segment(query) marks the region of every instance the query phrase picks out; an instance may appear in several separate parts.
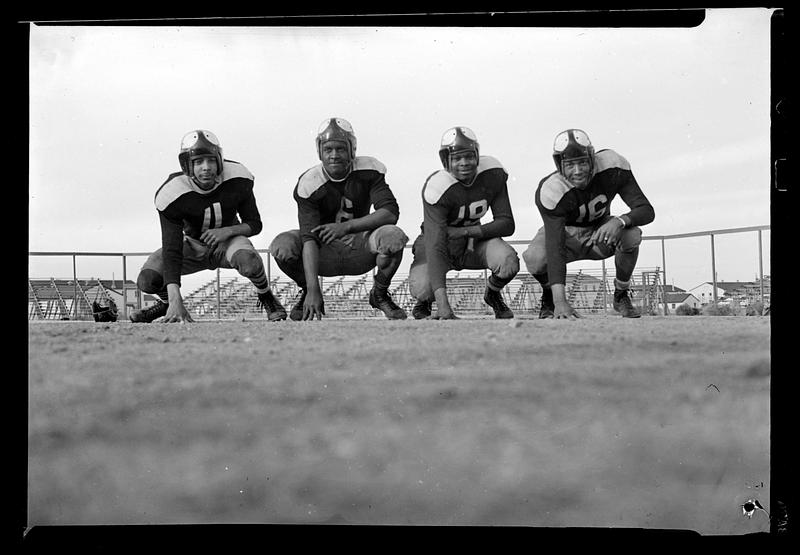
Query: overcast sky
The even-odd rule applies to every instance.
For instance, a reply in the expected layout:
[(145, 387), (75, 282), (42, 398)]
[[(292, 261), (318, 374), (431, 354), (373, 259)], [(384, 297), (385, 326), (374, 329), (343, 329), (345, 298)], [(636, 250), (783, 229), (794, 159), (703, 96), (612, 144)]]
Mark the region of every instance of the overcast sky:
[[(378, 158), (388, 167), (387, 179), (400, 203), (400, 225), (413, 241), (422, 220), (421, 188), (427, 176), (440, 167), (437, 151), (442, 132), (455, 125), (466, 125), (476, 132), (483, 152), (499, 159), (510, 173), (509, 190), (517, 226), (513, 239), (529, 241), (543, 223), (533, 202), (537, 182), (555, 168), (551, 157), (553, 136), (569, 126), (585, 129), (597, 149), (612, 148), (629, 160), (638, 182), (655, 207), (656, 221), (642, 229), (649, 236), (770, 224), (770, 142), (770, 9), (709, 10), (702, 26), (688, 29), (618, 28), (294, 27), (139, 27), (30, 26), (30, 132), (29, 251), (150, 252), (160, 247), (160, 230), (152, 196), (170, 173), (179, 170), (177, 156), (181, 136), (190, 129), (211, 129), (220, 139), (226, 157), (250, 168), (265, 229), (251, 240), (263, 249), (279, 231), (298, 227), (292, 190), (300, 173), (318, 162), (313, 141), (319, 122), (332, 115), (350, 120), (358, 138), (358, 153)], [(711, 279), (709, 238), (667, 242), (668, 281), (686, 289)], [(719, 236), (716, 242), (718, 279), (753, 280), (759, 270), (757, 235)], [(33, 258), (29, 270), (31, 277), (72, 277), (72, 261)], [(79, 260), (78, 277), (121, 277), (121, 267), (106, 260)], [(660, 243), (643, 246), (640, 266), (661, 266)], [(769, 274), (769, 231), (763, 237), (765, 274)], [(134, 279), (144, 258), (130, 261), (127, 278)], [(628, 211), (620, 198), (611, 205), (615, 215)], [(194, 279), (211, 280), (211, 272)]]

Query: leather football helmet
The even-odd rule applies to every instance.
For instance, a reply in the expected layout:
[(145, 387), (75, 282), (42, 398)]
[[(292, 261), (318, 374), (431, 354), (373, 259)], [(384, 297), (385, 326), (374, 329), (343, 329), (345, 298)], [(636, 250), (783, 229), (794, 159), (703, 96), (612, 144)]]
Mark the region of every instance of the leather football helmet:
[(348, 146), (351, 160), (355, 158), (357, 145), (357, 141), (351, 124), (346, 120), (342, 118), (327, 118), (320, 124), (316, 139), (316, 144), (318, 155), (321, 160), (322, 156), (321, 148), (323, 143), (327, 141), (336, 140), (346, 142)]
[(553, 158), (558, 171), (563, 174), (563, 161), (570, 160), (588, 158), (592, 172), (594, 168), (595, 150), (588, 136), (583, 130), (577, 129), (568, 129), (558, 134), (554, 140), (553, 153)]
[(192, 161), (203, 156), (213, 156), (217, 161), (217, 170), (218, 174), (222, 174), (223, 168), (223, 155), (222, 148), (217, 138), (212, 132), (205, 130), (195, 130), (185, 134), (181, 142), (180, 151), (178, 157), (181, 168), (184, 174), (191, 178), (195, 178), (192, 168)]
[(475, 133), (469, 128), (461, 126), (457, 126), (449, 129), (443, 134), (440, 145), (439, 156), (444, 168), (449, 171), (449, 156), (453, 153), (466, 150), (473, 150), (477, 158), (479, 155), (479, 145)]

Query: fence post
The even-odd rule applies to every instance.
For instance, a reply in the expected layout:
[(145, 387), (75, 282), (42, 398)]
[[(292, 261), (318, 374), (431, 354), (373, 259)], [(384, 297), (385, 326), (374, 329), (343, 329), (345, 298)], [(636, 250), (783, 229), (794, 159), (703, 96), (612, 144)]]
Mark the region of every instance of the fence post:
[(764, 300), (764, 282), (763, 267), (762, 244), (762, 232), (759, 228), (758, 233), (759, 270), (760, 282), (760, 297), (762, 309), (763, 314)]
[(715, 265), (714, 235), (710, 233), (711, 249), (712, 275), (712, 284), (713, 288), (712, 293), (714, 306), (716, 307), (718, 299), (717, 298), (717, 285)]
[(664, 309), (664, 314), (665, 316), (669, 314), (669, 310), (667, 304), (667, 278), (666, 269), (665, 246), (665, 242), (663, 236), (661, 239), (662, 261), (663, 278), (662, 297), (662, 302)]
[(603, 298), (604, 314), (607, 314), (608, 303), (607, 294), (607, 278), (605, 258), (602, 261), (602, 272), (603, 294)]
[(123, 314), (123, 320), (127, 320), (127, 294), (126, 283), (127, 279), (126, 264), (126, 255), (122, 253), (122, 273), (123, 277), (122, 286), (122, 292)]
[(78, 315), (77, 312), (77, 283), (76, 260), (76, 256), (74, 253), (72, 257), (73, 261), (73, 282), (74, 286), (72, 306), (73, 312), (73, 316), (76, 320)]
[(217, 291), (216, 295), (217, 299), (216, 298), (217, 304), (217, 319), (221, 321), (221, 303), (220, 280), (220, 268), (217, 268), (216, 273), (216, 286)]

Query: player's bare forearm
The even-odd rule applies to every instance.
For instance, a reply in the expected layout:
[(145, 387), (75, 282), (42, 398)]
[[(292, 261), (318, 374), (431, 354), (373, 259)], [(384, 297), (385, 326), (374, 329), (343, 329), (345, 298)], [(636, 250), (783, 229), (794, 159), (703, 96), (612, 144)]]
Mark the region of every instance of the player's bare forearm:
[(353, 219), (348, 221), (349, 225), (349, 229), (348, 233), (354, 233), (360, 231), (374, 230), (384, 225), (396, 224), (398, 220), (398, 216), (383, 207), (363, 217)]
[(247, 237), (254, 235), (252, 227), (246, 223), (242, 223), (227, 227), (221, 229), (227, 229), (232, 236), (241, 235)]
[(437, 306), (436, 314), (431, 318), (438, 319), (457, 319), (449, 303), (446, 291), (446, 288), (440, 288), (433, 291)]
[(318, 265), (319, 253), (319, 247), (315, 241), (307, 241), (303, 243), (303, 251), (302, 255), (306, 282), (306, 297), (303, 307), (303, 320), (321, 319), (324, 314), (324, 303), (319, 283)]
[(611, 218), (597, 229), (593, 233), (590, 240), (596, 244), (609, 244), (613, 246), (618, 243), (625, 225), (619, 218)]
[(314, 289), (309, 289), (306, 296), (303, 307), (303, 320), (315, 320), (313, 319), (321, 320), (324, 313), (324, 301), (319, 286)]
[(319, 291), (319, 275), (318, 271), (319, 257), (319, 247), (315, 241), (304, 241), (302, 255), (307, 291)]
[(231, 226), (218, 228), (212, 228), (205, 231), (201, 234), (200, 239), (203, 242), (211, 248), (213, 248), (222, 243), (235, 236), (240, 235), (247, 237), (252, 235), (252, 228), (247, 224), (239, 224)]
[(185, 307), (182, 298), (179, 285), (175, 283), (171, 283), (167, 285), (168, 301), (169, 302), (166, 314), (162, 318), (164, 322), (193, 322), (193, 319)]
[(327, 244), (346, 235), (362, 231), (370, 231), (382, 226), (396, 223), (398, 217), (386, 209), (380, 209), (370, 214), (362, 217), (334, 223), (322, 224), (315, 227), (310, 231), (317, 234), (323, 243)]
[(559, 302), (563, 303), (567, 303), (565, 285), (563, 284), (551, 284), (551, 288), (553, 297), (554, 304)]
[(482, 230), (480, 225), (474, 225), (470, 226), (446, 226), (446, 232), (448, 239), (471, 238), (481, 239), (483, 236)]
[(570, 305), (566, 297), (565, 284), (552, 284), (551, 289), (553, 294), (554, 312), (554, 318), (559, 319), (572, 319), (579, 318), (580, 314)]

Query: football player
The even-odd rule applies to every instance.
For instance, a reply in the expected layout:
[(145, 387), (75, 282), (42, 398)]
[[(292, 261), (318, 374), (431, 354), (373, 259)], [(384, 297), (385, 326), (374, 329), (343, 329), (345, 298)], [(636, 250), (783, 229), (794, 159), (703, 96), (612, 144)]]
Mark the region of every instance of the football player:
[(316, 150), (321, 163), (305, 171), (299, 178), (293, 193), (298, 209), (299, 229), (281, 233), (274, 238), (269, 249), (280, 269), (298, 284), (302, 292), (289, 314), (292, 320), (319, 320), (326, 313), (318, 276), (361, 275), (377, 267), (369, 297), (369, 305), (382, 311), (388, 319), (406, 319), (406, 312), (394, 303), (388, 291), (392, 279), (400, 264), (408, 237), (396, 224), (400, 212), (395, 198), (385, 179), (386, 167), (376, 158), (356, 155), (357, 141), (351, 124), (343, 118), (328, 118), (321, 123), (316, 138)]
[[(484, 300), (493, 310), (496, 318), (513, 318), (513, 312), (504, 302), (501, 291), (519, 272), (519, 259), (515, 249), (500, 237), (513, 235), (515, 224), (507, 188), (508, 173), (496, 158), (480, 154), (478, 141), (473, 131), (466, 127), (452, 127), (445, 132), (440, 143), (439, 155), (444, 169), (436, 171), (427, 178), (422, 190), (424, 220), (412, 250), (414, 257), (409, 273), (410, 294), (417, 300), (412, 312), (413, 318), (457, 319), (448, 300), (446, 288), (446, 273), (450, 270), (473, 269), (490, 269), (491, 273), (484, 294)], [(481, 218), (492, 211), (493, 221), (481, 224)], [(432, 301), (436, 302), (436, 312), (432, 314)]]
[[(558, 134), (554, 140), (553, 157), (557, 171), (541, 180), (535, 194), (535, 202), (544, 223), (522, 255), (528, 270), (544, 288), (539, 318), (562, 318), (573, 319), (580, 316), (567, 301), (565, 291), (567, 263), (578, 260), (600, 260), (614, 256), (616, 269), (613, 306), (623, 317), (636, 318), (642, 315), (631, 303), (628, 293), (630, 279), (637, 261), (642, 232), (639, 227), (652, 222), (655, 216), (654, 209), (639, 187), (627, 160), (612, 150), (606, 149), (596, 152), (587, 134), (579, 129), (568, 129)], [(630, 210), (625, 214), (611, 215), (611, 203), (618, 194)]]
[(137, 280), (138, 287), (143, 292), (157, 295), (162, 300), (150, 307), (131, 313), (132, 322), (151, 322), (158, 318), (165, 322), (193, 321), (183, 302), (180, 290), (181, 276), (208, 269), (234, 268), (255, 285), (258, 298), (270, 321), (286, 320), (286, 311), (270, 290), (262, 258), (248, 238), (262, 231), (262, 224), (253, 191), (254, 177), (244, 165), (224, 158), (220, 142), (211, 131), (196, 130), (188, 133), (182, 139), (178, 158), (181, 172), (171, 174), (155, 194), (155, 204), (160, 220), (163, 247), (150, 255), (142, 267)]

